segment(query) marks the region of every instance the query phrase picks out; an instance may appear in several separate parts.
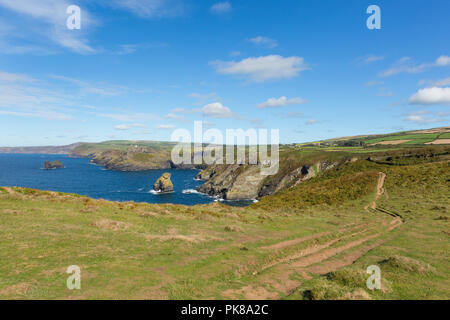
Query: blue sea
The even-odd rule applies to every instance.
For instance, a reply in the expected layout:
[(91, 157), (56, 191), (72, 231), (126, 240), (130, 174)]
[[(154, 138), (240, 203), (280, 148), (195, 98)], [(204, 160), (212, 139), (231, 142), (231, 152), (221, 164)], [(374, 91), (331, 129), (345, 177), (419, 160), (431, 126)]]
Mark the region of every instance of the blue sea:
[[(204, 182), (193, 180), (199, 170), (182, 170), (172, 169), (135, 172), (126, 172), (105, 170), (103, 167), (92, 164), (85, 158), (69, 158), (64, 155), (22, 154), (0, 154), (0, 186), (13, 186), (26, 187), (44, 190), (57, 191), (85, 195), (93, 198), (117, 201), (129, 201), (155, 203), (168, 203), (190, 205), (211, 203), (218, 200), (207, 195), (196, 192), (195, 188)], [(153, 184), (165, 171), (172, 174), (171, 179), (174, 185), (174, 193), (156, 194), (153, 190)], [(44, 170), (43, 165), (46, 160), (52, 161), (59, 160), (65, 165), (64, 169)], [(234, 202), (224, 201), (229, 205), (244, 206), (250, 204), (250, 201), (238, 201)]]

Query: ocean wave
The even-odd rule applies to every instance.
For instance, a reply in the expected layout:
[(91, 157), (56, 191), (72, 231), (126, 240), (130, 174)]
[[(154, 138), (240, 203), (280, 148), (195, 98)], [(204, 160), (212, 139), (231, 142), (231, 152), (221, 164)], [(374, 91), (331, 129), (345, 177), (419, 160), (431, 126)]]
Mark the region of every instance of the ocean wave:
[(204, 195), (209, 197), (216, 198), (214, 197), (202, 192), (200, 192), (194, 189), (186, 189), (181, 191), (183, 192), (181, 193), (186, 194), (197, 194)]
[(200, 194), (200, 192), (194, 189), (186, 189), (181, 191), (183, 192), (181, 193), (186, 194)]
[(166, 192), (156, 191), (152, 189), (153, 190), (148, 191), (148, 193), (150, 193), (154, 195), (161, 195), (165, 194), (174, 193), (173, 191), (171, 192)]

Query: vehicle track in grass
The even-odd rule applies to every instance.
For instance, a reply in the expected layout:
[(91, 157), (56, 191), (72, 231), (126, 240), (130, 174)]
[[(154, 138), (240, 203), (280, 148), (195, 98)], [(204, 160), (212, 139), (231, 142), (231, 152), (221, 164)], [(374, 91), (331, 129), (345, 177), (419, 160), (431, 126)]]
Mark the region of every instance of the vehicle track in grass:
[[(276, 260), (263, 266), (257, 271), (252, 273), (258, 284), (245, 286), (240, 289), (230, 289), (223, 292), (224, 297), (251, 299), (278, 299), (291, 293), (301, 286), (302, 280), (310, 277), (306, 272), (321, 274), (331, 272), (352, 264), (365, 254), (386, 242), (389, 239), (382, 237), (403, 224), (402, 218), (397, 214), (388, 212), (377, 208), (377, 201), (384, 193), (388, 199), (384, 186), (386, 178), (386, 173), (380, 172), (374, 201), (365, 206), (364, 210), (372, 214), (376, 212), (388, 213), (394, 219), (388, 223), (382, 223), (376, 226), (369, 226), (361, 230), (340, 236), (322, 244), (316, 244), (300, 250), (299, 252)], [(323, 232), (313, 235), (291, 240), (283, 241), (273, 245), (262, 247), (263, 249), (278, 250), (305, 242), (313, 239), (317, 240), (331, 233)], [(347, 239), (365, 235), (355, 240), (351, 240), (340, 246), (333, 246), (347, 240)], [(342, 258), (335, 260), (329, 259), (341, 254)], [(299, 273), (303, 279), (295, 278)], [(365, 244), (373, 240), (377, 240), (373, 243)], [(348, 228), (350, 232), (356, 228)], [(369, 207), (374, 210), (369, 211)]]

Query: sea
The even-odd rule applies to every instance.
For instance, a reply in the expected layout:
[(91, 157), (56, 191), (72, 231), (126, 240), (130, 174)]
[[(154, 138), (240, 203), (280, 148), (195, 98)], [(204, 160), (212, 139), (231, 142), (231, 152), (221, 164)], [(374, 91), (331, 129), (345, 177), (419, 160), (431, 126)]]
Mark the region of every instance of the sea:
[[(165, 203), (189, 205), (204, 204), (219, 201), (232, 206), (246, 206), (254, 202), (252, 200), (226, 201), (197, 192), (196, 188), (204, 182), (194, 179), (199, 170), (194, 169), (171, 169), (130, 172), (106, 170), (102, 167), (92, 163), (86, 158), (70, 158), (64, 155), (44, 154), (0, 154), (0, 186), (15, 186), (79, 194), (94, 198), (115, 201), (129, 201), (153, 203)], [(161, 194), (153, 191), (153, 183), (165, 172), (170, 172), (172, 182), (174, 186), (174, 192)], [(44, 170), (43, 166), (46, 160), (51, 161), (59, 160), (66, 166), (62, 169)]]

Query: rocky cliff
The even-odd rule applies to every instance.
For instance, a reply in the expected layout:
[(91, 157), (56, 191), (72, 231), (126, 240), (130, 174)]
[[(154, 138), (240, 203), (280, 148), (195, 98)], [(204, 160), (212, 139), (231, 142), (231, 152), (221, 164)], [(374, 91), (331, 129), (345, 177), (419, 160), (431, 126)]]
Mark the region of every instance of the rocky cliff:
[(172, 168), (183, 169), (190, 169), (195, 168), (204, 169), (206, 165), (182, 164), (174, 164), (171, 160), (171, 152), (172, 145), (166, 145), (160, 146), (156, 143), (149, 143), (144, 146), (130, 144), (128, 145), (110, 144), (106, 145), (100, 144), (86, 144), (72, 151), (68, 156), (71, 157), (82, 157), (91, 158), (91, 163), (103, 166), (108, 170), (125, 171), (142, 171), (156, 169), (168, 169)]
[(258, 193), (263, 183), (265, 176), (260, 174), (260, 165), (234, 165), (212, 165), (201, 171), (196, 178), (201, 179), (206, 181), (203, 185), (199, 187), (199, 191), (207, 194), (229, 200), (248, 199), (254, 199), (258, 197)]
[(260, 174), (261, 165), (211, 165), (197, 174), (196, 179), (206, 180), (204, 184), (198, 188), (199, 191), (212, 196), (216, 196), (228, 200), (256, 199), (264, 196), (274, 194), (280, 190), (294, 186), (306, 180), (313, 178), (322, 171), (328, 170), (338, 166), (341, 162), (320, 161), (312, 165), (301, 165), (284, 173), (280, 172), (277, 177), (268, 177)]

